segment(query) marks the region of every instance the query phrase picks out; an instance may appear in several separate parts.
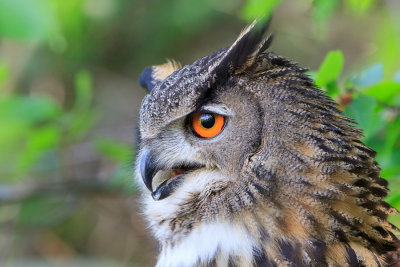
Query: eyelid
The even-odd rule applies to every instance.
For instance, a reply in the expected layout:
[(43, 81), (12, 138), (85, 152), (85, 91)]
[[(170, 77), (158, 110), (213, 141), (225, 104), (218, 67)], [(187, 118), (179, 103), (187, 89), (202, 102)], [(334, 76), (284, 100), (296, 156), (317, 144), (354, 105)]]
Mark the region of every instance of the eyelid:
[(203, 105), (200, 109), (195, 111), (194, 113), (214, 113), (227, 117), (232, 117), (234, 114), (224, 105), (220, 105), (216, 106), (212, 105), (204, 106)]

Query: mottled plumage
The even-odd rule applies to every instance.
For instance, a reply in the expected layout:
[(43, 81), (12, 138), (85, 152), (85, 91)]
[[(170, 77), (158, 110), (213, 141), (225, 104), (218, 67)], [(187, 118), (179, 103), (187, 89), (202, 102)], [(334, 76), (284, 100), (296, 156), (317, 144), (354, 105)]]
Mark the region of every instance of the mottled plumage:
[[(161, 250), (157, 266), (391, 266), (398, 254), (399, 241), (393, 233), (398, 229), (387, 221), (387, 215), (397, 211), (382, 199), (388, 194), (387, 183), (380, 175), (380, 170), (374, 158), (376, 153), (360, 141), (363, 137), (353, 120), (344, 116), (337, 108), (336, 103), (317, 88), (302, 68), (292, 61), (266, 51), (272, 38), (263, 39), (268, 25), (254, 22), (239, 37), (231, 47), (219, 50), (184, 67), (172, 64), (150, 67), (142, 75), (140, 83), (152, 91), (143, 99), (140, 116), (140, 151), (137, 162), (137, 178), (143, 190), (144, 211), (153, 232), (160, 243)], [(224, 127), (216, 137), (202, 139), (194, 133), (190, 125), (193, 113), (222, 114), (226, 119)]]

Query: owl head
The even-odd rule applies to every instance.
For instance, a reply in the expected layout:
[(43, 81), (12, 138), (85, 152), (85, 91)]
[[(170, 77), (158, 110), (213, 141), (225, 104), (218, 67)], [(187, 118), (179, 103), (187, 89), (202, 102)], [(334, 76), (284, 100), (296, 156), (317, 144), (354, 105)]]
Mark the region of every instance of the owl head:
[[(375, 152), (361, 143), (361, 131), (353, 126), (354, 121), (342, 115), (334, 101), (325, 95), (296, 63), (266, 51), (273, 38), (265, 37), (269, 23), (255, 22), (243, 31), (229, 48), (224, 48), (183, 67), (173, 61), (160, 65), (146, 68), (140, 77), (139, 83), (150, 92), (143, 100), (140, 112), (140, 145), (136, 166), (138, 182), (142, 189), (144, 213), (162, 248), (159, 266), (177, 266), (181, 263), (203, 263), (236, 259), (239, 266), (243, 263), (253, 264), (261, 259), (272, 263), (287, 262), (324, 266), (330, 263), (342, 265), (361, 259), (366, 263), (384, 262), (380, 257), (385, 252), (396, 249), (397, 238), (390, 232), (396, 228), (387, 222), (387, 215), (396, 211), (381, 199), (387, 195), (387, 182), (381, 178), (379, 168), (374, 160)], [(190, 250), (195, 236), (199, 238), (201, 244)]]

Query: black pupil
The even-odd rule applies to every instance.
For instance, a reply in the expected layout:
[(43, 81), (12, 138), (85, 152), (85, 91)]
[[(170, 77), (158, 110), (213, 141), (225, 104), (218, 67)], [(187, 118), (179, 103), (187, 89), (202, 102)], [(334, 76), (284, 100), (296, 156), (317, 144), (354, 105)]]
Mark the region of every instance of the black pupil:
[(205, 113), (200, 116), (200, 121), (202, 126), (205, 128), (209, 129), (213, 127), (215, 123), (215, 118), (213, 114)]

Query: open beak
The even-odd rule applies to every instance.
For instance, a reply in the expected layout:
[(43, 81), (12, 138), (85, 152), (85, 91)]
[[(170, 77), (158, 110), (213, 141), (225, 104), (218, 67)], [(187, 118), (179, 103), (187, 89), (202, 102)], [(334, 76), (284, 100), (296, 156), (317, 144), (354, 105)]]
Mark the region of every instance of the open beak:
[[(203, 165), (197, 164), (179, 164), (170, 168), (163, 167), (159, 162), (154, 155), (151, 150), (146, 148), (142, 154), (139, 165), (140, 171), (144, 184), (149, 189), (154, 200), (161, 200), (167, 197), (174, 192), (176, 188), (180, 185), (185, 175), (197, 169), (204, 167)], [(158, 184), (153, 192), (153, 181)]]

